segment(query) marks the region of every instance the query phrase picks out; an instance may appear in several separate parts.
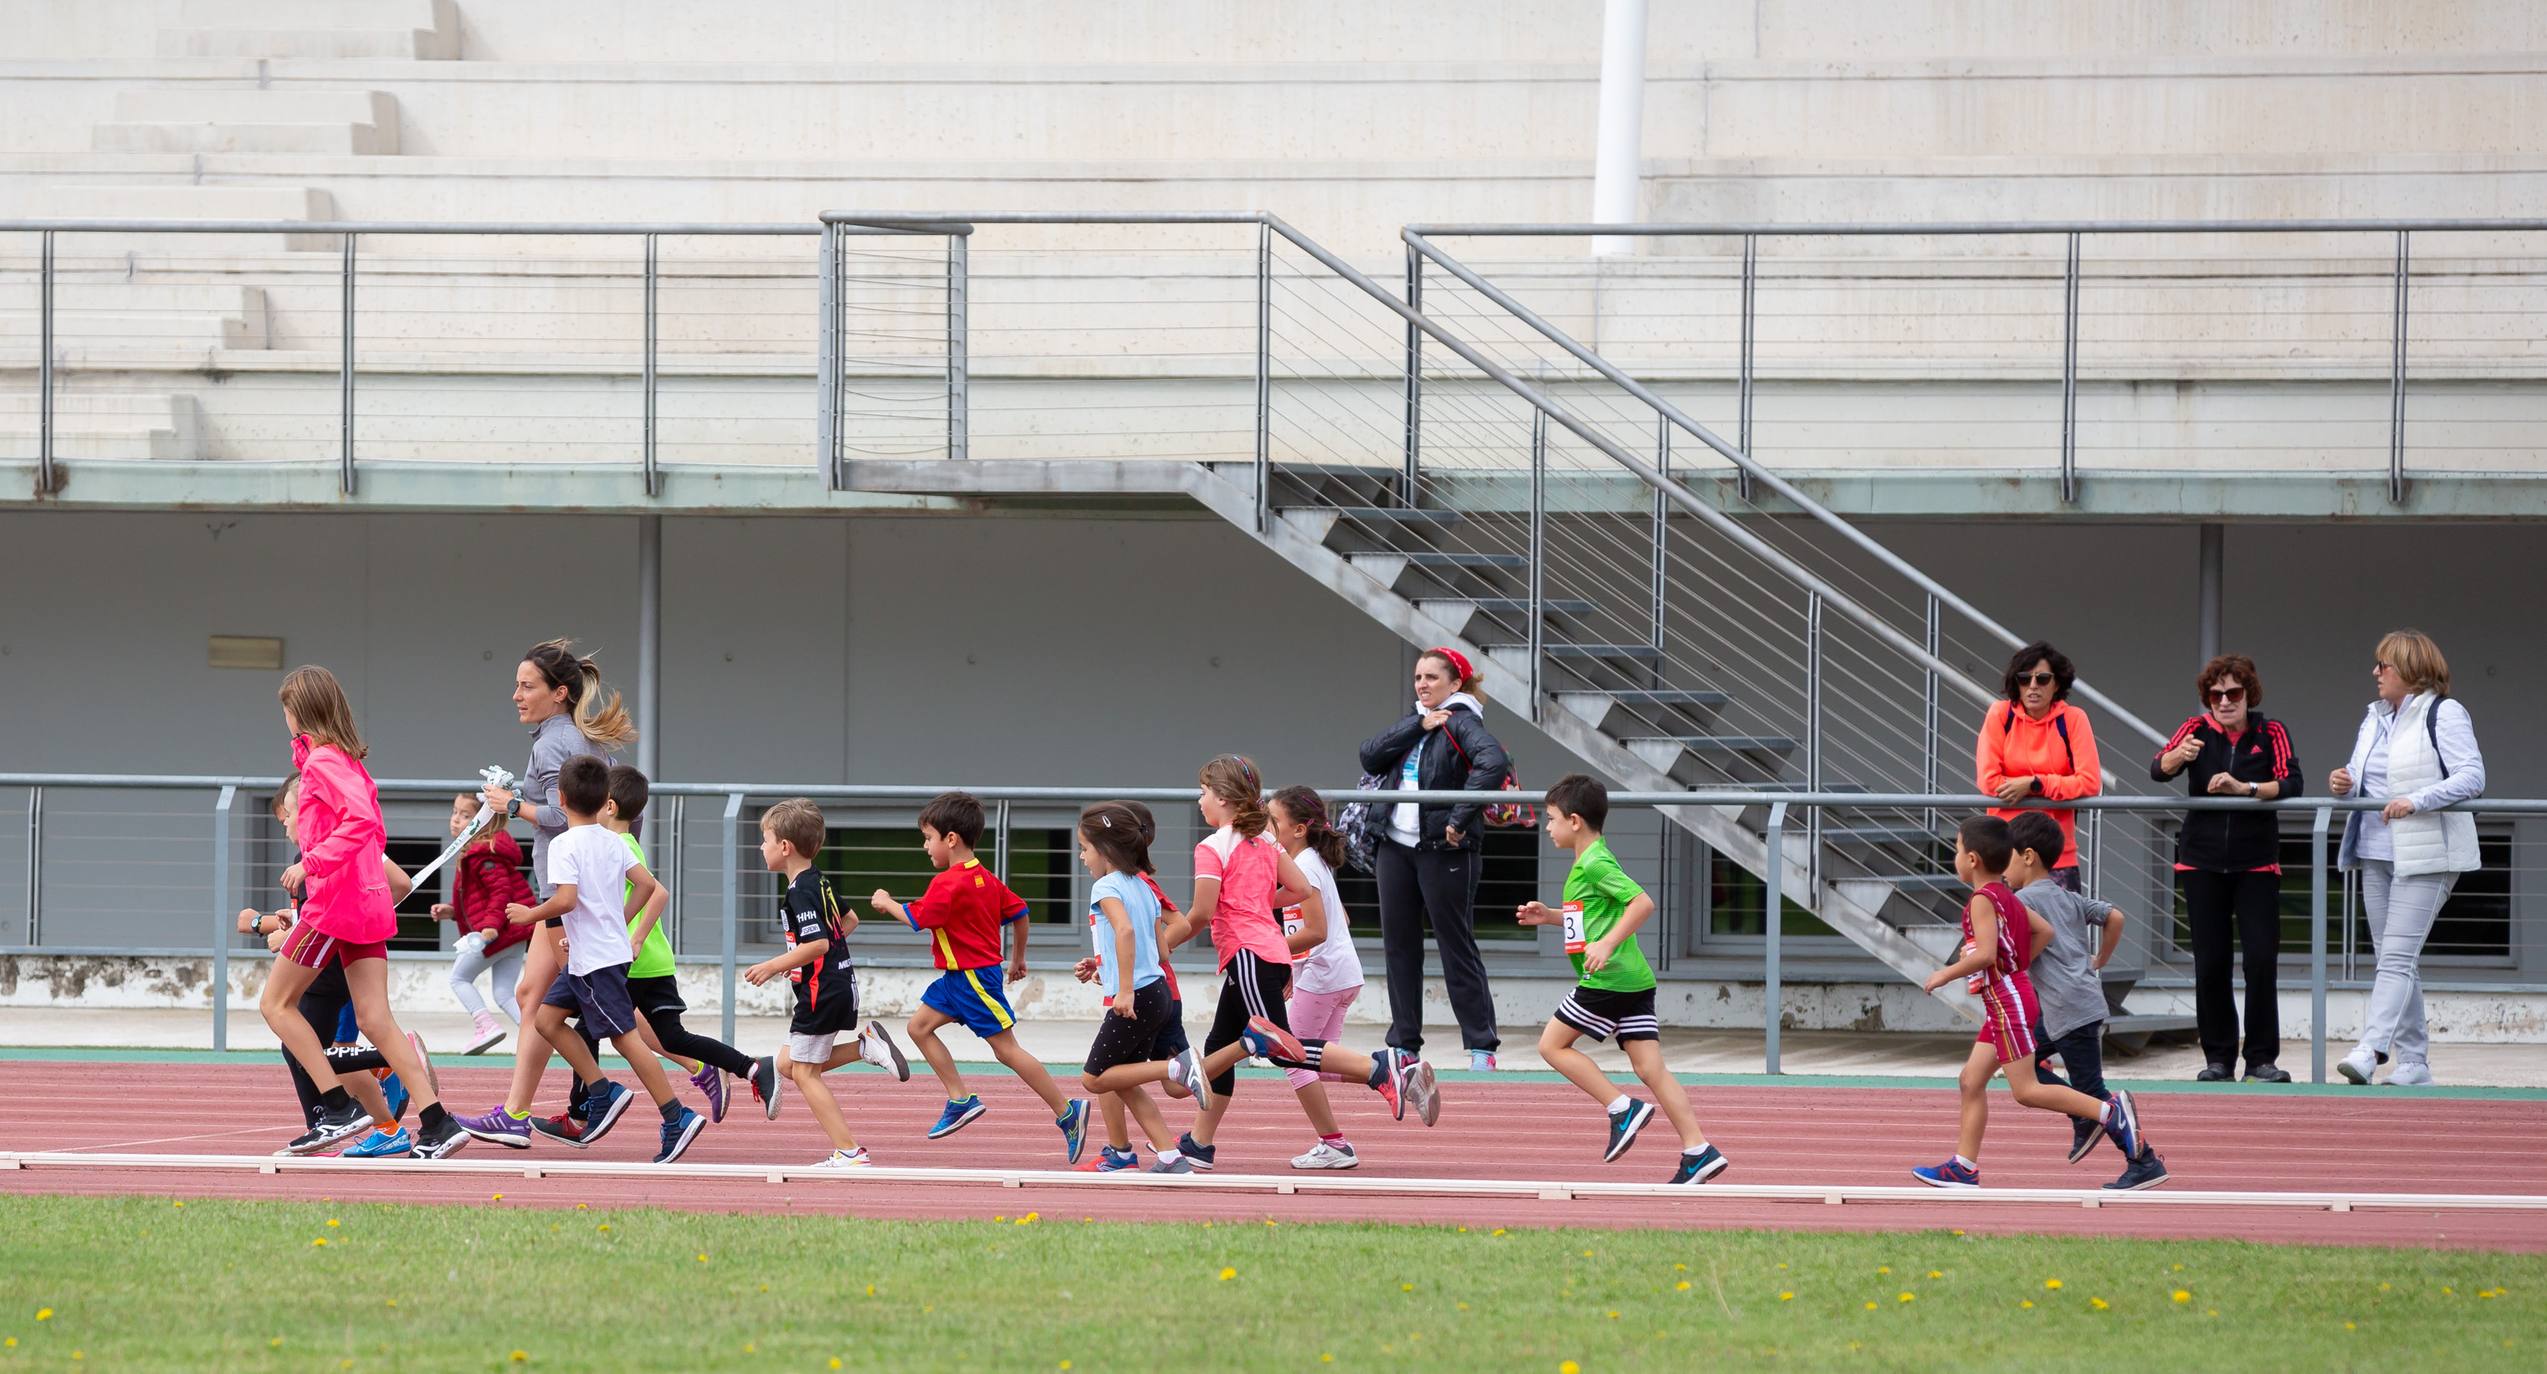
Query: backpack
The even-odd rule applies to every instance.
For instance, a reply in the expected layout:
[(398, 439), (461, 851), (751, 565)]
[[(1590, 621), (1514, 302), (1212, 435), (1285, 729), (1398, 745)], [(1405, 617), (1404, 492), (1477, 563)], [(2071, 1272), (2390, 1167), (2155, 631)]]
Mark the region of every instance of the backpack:
[[(1375, 873), (1383, 822), (1377, 814), (1379, 804), (1355, 802), (1346, 805), (1338, 813), (1335, 828), (1344, 841), (1346, 862), (1351, 867), (1366, 873)], [(1387, 777), (1377, 774), (1364, 774), (1357, 782), (1357, 791), (1386, 791), (1391, 784)]]
[[(2059, 710), (2060, 703), (2055, 703), (2053, 719), (2056, 731), (2064, 747), (2067, 767), (2072, 773), (2076, 771), (2075, 753), (2066, 724), (2066, 715)], [(2003, 720), (2002, 737), (2012, 734), (2014, 724), (2019, 708), (2015, 702), (2009, 701), (2009, 710)]]
[[(1539, 819), (1537, 807), (1519, 802), (1504, 802), (1486, 805), (1483, 812), (1484, 823), (1491, 827), (1502, 828), (1536, 829)], [(1521, 788), (1516, 769), (1508, 770), (1503, 783), (1503, 791), (1517, 791)]]

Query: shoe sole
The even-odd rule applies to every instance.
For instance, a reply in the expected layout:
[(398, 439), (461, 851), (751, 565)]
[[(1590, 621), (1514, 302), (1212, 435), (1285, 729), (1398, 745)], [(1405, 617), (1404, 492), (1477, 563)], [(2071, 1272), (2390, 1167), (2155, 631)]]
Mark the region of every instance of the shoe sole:
[(1651, 1120), (1656, 1110), (1651, 1104), (1640, 1102), (1631, 1103), (1630, 1119), (1605, 1152), (1604, 1163), (1614, 1162), (1626, 1153), (1642, 1130)]
[(384, 1159), (408, 1157), (415, 1153), (415, 1147), (412, 1142), (407, 1146), (374, 1154), (358, 1154), (351, 1150), (340, 1153), (337, 1157), (358, 1159)]
[(1300, 1171), (1339, 1171), (1357, 1168), (1360, 1161), (1357, 1156), (1343, 1156), (1322, 1162), (1303, 1163), (1301, 1159), (1294, 1159), (1291, 1163), (1292, 1169)]
[(1072, 1104), (1076, 1111), (1076, 1129), (1064, 1128), (1066, 1163), (1076, 1166), (1084, 1153), (1087, 1119), (1090, 1109), (1086, 1100), (1073, 1100)]
[(1271, 1053), (1286, 1059), (1298, 1060), (1305, 1057), (1305, 1047), (1294, 1034), (1266, 1017), (1250, 1017), (1247, 1029), (1266, 1040)]
[(476, 1042), (462, 1052), (464, 1056), (480, 1056), (502, 1042), (508, 1032), (499, 1030), (491, 1035)]
[(1439, 1091), (1433, 1068), (1419, 1061), (1407, 1073), (1400, 1085), (1400, 1101), (1408, 1109), (1414, 1111), (1425, 1126), (1430, 1127), (1436, 1124), (1440, 1110)]
[(2128, 1184), (2112, 1183), (2104, 1186), (2104, 1191), (2140, 1191), (2150, 1189), (2169, 1181), (2171, 1174), (2162, 1172), (2157, 1176), (2140, 1182)]
[(908, 1082), (911, 1076), (907, 1057), (880, 1021), (870, 1021), (867, 1026), (867, 1034), (886, 1049), (891, 1061), (890, 1068), (897, 1082)]
[(764, 1096), (765, 1117), (774, 1121), (780, 1113), (780, 1098), (785, 1081), (783, 1076), (777, 1073), (773, 1062), (768, 1090)]
[(634, 1100), (634, 1093), (623, 1090), (614, 1095), (598, 1121), (588, 1121), (585, 1133), (579, 1141), (571, 1142), (581, 1147), (588, 1147), (605, 1137), (625, 1113)]
[(956, 1132), (980, 1117), (986, 1112), (986, 1104), (978, 1103), (953, 1121), (932, 1128), (926, 1137), (932, 1140), (939, 1139)]
[(2357, 1086), (2369, 1086), (2371, 1077), (2357, 1069), (2351, 1061), (2347, 1059), (2338, 1063), (2337, 1071), (2344, 1079)]
[(692, 1112), (687, 1119), (686, 1127), (670, 1148), (657, 1156), (653, 1162), (660, 1164), (668, 1164), (677, 1162), (708, 1124), (704, 1119)]
[(2075, 1143), (2069, 1153), (2067, 1162), (2074, 1165), (2093, 1153), (2094, 1147), (2101, 1135), (2101, 1131), (2091, 1130), (2079, 1141)]
[(319, 1153), (355, 1137), (370, 1129), (376, 1124), (366, 1114), (359, 1124), (310, 1143), (307, 1147), (291, 1151), (295, 1155), (305, 1156)]
[(452, 1135), (438, 1146), (419, 1139), (414, 1152), (415, 1159), (437, 1160), (457, 1152), (474, 1138), (464, 1129), (455, 1129)]
[(526, 1126), (524, 1133), (518, 1136), (507, 1132), (493, 1131), (483, 1131), (462, 1125), (460, 1131), (471, 1138), (516, 1149), (526, 1150), (531, 1149), (530, 1128)]
[(1977, 1191), (1980, 1187), (1978, 1182), (1966, 1182), (1933, 1178), (1918, 1173), (1915, 1169), (1912, 1176), (1925, 1185), (1943, 1190), (1954, 1191)]
[(1676, 1180), (1677, 1183), (1689, 1186), (1703, 1184), (1721, 1175), (1730, 1168), (1730, 1160), (1719, 1153), (1710, 1164), (1701, 1166), (1699, 1170), (1686, 1180)]

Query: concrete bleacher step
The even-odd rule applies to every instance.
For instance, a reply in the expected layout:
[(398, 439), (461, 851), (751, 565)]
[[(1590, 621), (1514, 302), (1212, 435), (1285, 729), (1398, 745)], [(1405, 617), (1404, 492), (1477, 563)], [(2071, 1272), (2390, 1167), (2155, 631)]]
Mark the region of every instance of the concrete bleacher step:
[(397, 128), (367, 124), (289, 123), (242, 124), (224, 123), (125, 122), (96, 125), (92, 132), (93, 149), (98, 152), (187, 153), (303, 153), (315, 155), (394, 155), (398, 150)]
[[(56, 459), (180, 459), (200, 456), (199, 414), (191, 397), (160, 393), (68, 393), (55, 396), (53, 449)], [(40, 400), (33, 392), (0, 393), (0, 454), (33, 457), (39, 445), (41, 425)]]
[(264, 58), (300, 60), (453, 60), (460, 56), (461, 32), (454, 0), (182, 0), (175, 25), (158, 31), (157, 52), (167, 58)]
[(360, 90), (299, 90), (175, 86), (118, 92), (114, 119), (94, 126), (91, 147), (97, 152), (289, 154), (352, 156), (397, 154), (400, 144), (398, 107), (387, 92)]
[[(46, 217), (89, 219), (201, 221), (305, 221), (330, 219), (335, 213), (333, 196), (323, 189), (301, 186), (168, 185), (66, 185), (46, 188), (39, 213)], [(316, 251), (338, 247), (338, 236), (285, 230), (280, 232), (220, 231), (157, 235), (150, 242), (161, 248), (181, 243), (187, 255), (202, 258), (236, 255), (243, 259), (270, 260), (276, 252)], [(82, 247), (95, 247), (103, 239), (85, 238)]]

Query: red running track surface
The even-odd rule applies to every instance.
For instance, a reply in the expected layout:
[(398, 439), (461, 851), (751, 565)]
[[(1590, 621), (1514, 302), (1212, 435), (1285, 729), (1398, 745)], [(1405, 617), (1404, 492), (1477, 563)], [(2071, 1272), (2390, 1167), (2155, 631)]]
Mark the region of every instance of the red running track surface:
[[(0, 1192), (483, 1203), (497, 1190), (514, 1205), (664, 1206), (726, 1211), (818, 1211), (874, 1217), (985, 1218), (1028, 1212), (1129, 1220), (1355, 1220), (1470, 1225), (1902, 1230), (1959, 1227), (1978, 1234), (2088, 1234), (2547, 1251), (2547, 1216), (2538, 1212), (2384, 1209), (2339, 1213), (2293, 1208), (1977, 1204), (1948, 1193), (1917, 1203), (1694, 1199), (1328, 1195), (960, 1183), (860, 1185), (855, 1178), (770, 1182), (718, 1179), (432, 1177), (419, 1171), (263, 1175), (227, 1170), (0, 1170)], [(2465, 1099), (2368, 1090), (2356, 1096), (2138, 1093), (2148, 1134), (2183, 1188), (2231, 1191), (2547, 1194), (2547, 1102)], [(267, 1155), (300, 1129), (297, 1107), (279, 1066), (0, 1061), (0, 1150)], [(1601, 1111), (1561, 1082), (1449, 1081), (1438, 1127), (1392, 1121), (1373, 1094), (1330, 1084), (1345, 1129), (1363, 1156), (1362, 1176), (1588, 1181), (1661, 1181), (1676, 1144), (1659, 1116), (1625, 1160), (1604, 1166)], [(1728, 1182), (1908, 1185), (1907, 1169), (1951, 1153), (1957, 1105), (1951, 1088), (1701, 1087), (1694, 1096), (1704, 1129), (1735, 1163)], [(926, 1141), (942, 1099), (925, 1071), (906, 1086), (856, 1068), (830, 1077), (853, 1128), (882, 1165), (1061, 1168), (1059, 1137), (1042, 1105), (1005, 1072), (972, 1076), (991, 1111), (956, 1136)], [(1993, 1186), (2086, 1188), (2113, 1176), (2121, 1163), (2106, 1143), (2076, 1167), (2065, 1163), (2069, 1124), (1995, 1094), (1984, 1174)], [(1247, 1077), (1219, 1137), (1222, 1173), (1278, 1174), (1315, 1139), (1279, 1079)], [(823, 1157), (827, 1145), (798, 1102), (767, 1121), (745, 1091), (726, 1121), (703, 1134), (685, 1162), (806, 1164)], [(584, 1153), (543, 1141), (530, 1152), (472, 1143), (463, 1158), (643, 1161), (654, 1152), (654, 1123), (640, 1102), (607, 1141)], [(501, 1100), (507, 1068), (443, 1062), (440, 1079), (455, 1108), (473, 1112)], [(556, 1110), (566, 1082), (552, 1070), (541, 1110)], [(1183, 1104), (1168, 1104), (1173, 1127), (1191, 1118)]]

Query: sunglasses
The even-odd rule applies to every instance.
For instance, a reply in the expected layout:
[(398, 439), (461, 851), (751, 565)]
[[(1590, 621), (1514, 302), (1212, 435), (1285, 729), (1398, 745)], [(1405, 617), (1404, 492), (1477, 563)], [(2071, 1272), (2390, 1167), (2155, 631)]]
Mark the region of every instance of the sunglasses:
[(2046, 686), (2055, 684), (2057, 680), (2056, 674), (2049, 672), (2034, 672), (2036, 673), (2020, 674), (2016, 679), (2021, 686)]
[(2209, 701), (2218, 704), (2236, 704), (2242, 702), (2247, 694), (2243, 686), (2227, 689), (2213, 689), (2206, 694)]
[(2374, 675), (2383, 672), (2395, 672), (2394, 666), (2389, 663), (2380, 661), (2373, 664)]

